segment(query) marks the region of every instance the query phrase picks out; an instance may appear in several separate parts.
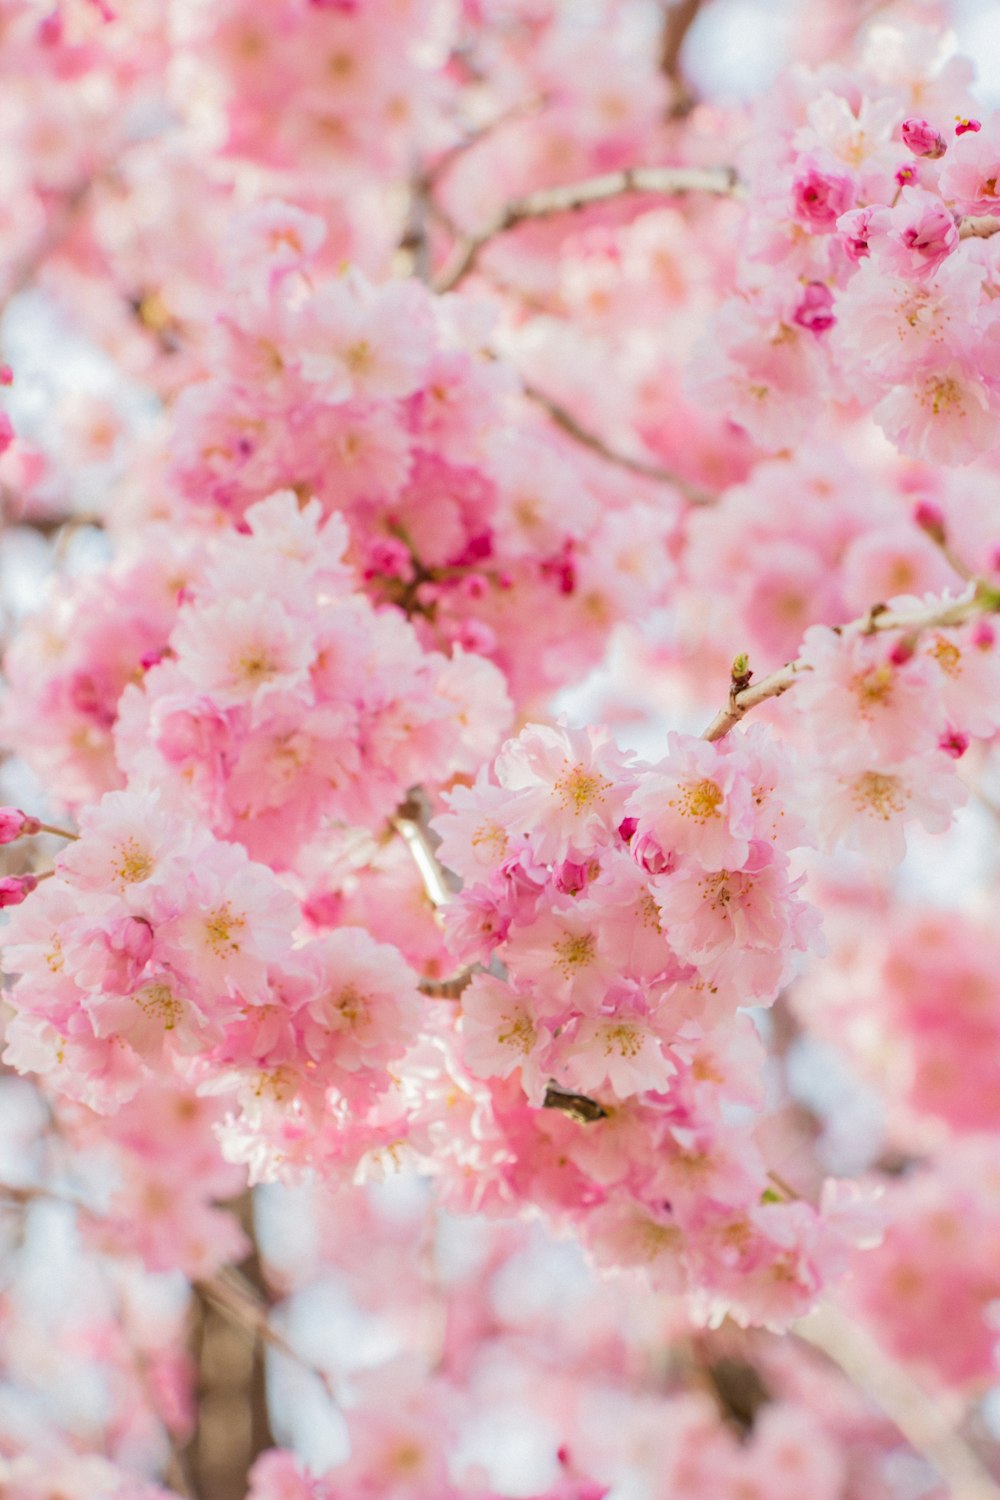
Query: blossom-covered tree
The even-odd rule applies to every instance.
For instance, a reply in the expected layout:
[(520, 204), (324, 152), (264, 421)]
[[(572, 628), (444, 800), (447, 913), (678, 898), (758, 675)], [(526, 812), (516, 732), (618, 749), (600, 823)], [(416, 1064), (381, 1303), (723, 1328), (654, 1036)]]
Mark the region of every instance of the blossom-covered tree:
[(805, 5), (787, 67), (749, 104), (721, 103), (689, 66), (734, 22), (729, 0), (5, 0), (0, 10), (1, 577), (3, 1014), (0, 1163), (0, 1494), (15, 1500), (917, 1500), (999, 1500), (996, 1304), (1000, 1303), (1000, 991), (994, 841), (1000, 701), (1000, 122), (950, 38), (945, 0)]

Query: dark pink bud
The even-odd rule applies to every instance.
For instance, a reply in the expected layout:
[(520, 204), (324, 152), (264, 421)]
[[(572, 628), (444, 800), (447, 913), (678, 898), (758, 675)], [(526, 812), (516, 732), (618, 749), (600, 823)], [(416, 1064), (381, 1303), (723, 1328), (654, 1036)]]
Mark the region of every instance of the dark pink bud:
[(39, 882), (33, 875), (0, 878), (0, 909), (21, 904), (31, 892), (35, 890)]
[(319, 928), (333, 927), (342, 921), (344, 898), (340, 892), (332, 891), (318, 891), (307, 897), (302, 906), (303, 914), (308, 922)]
[(588, 869), (587, 865), (566, 860), (555, 872), (555, 883), (557, 890), (564, 894), (575, 895), (585, 888), (588, 882)]
[(144, 652), (140, 657), (139, 662), (143, 671), (148, 671), (159, 664), (163, 660), (166, 653), (161, 649)]
[(453, 637), (454, 643), (461, 646), (463, 650), (483, 655), (489, 655), (497, 647), (497, 636), (486, 622), (467, 618)]
[(410, 581), (414, 575), (413, 560), (409, 549), (396, 537), (375, 538), (369, 546), (364, 573), (367, 580), (379, 576)]
[(0, 844), (7, 844), (21, 837), (37, 833), (41, 826), (37, 819), (28, 817), (24, 812), (16, 808), (4, 805), (0, 810)]
[(636, 863), (650, 875), (657, 875), (670, 872), (673, 868), (673, 860), (670, 854), (665, 853), (653, 837), (649, 834), (642, 834), (632, 842), (631, 851)]
[(842, 237), (842, 243), (849, 259), (856, 263), (869, 255), (869, 242), (870, 222), (874, 209), (870, 207), (850, 211), (838, 221), (838, 229)]
[(918, 502), (914, 508), (913, 517), (915, 523), (939, 545), (944, 545), (947, 536), (944, 512), (933, 502), (923, 500)]
[(12, 386), (14, 377), (12, 368), (9, 364), (3, 363), (0, 366), (0, 386)]
[(903, 142), (916, 156), (929, 159), (937, 159), (944, 155), (947, 149), (947, 145), (942, 135), (926, 120), (913, 118), (905, 120), (900, 128)]
[(627, 817), (619, 824), (618, 829), (619, 836), (627, 843), (631, 840), (638, 826), (638, 820), (633, 817)]
[(996, 633), (992, 625), (987, 620), (981, 620), (976, 623), (971, 632), (971, 643), (980, 650), (987, 650), (992, 649), (996, 641)]
[(915, 647), (912, 641), (901, 638), (895, 642), (889, 654), (889, 660), (893, 665), (900, 666), (905, 664), (913, 658), (915, 651)]
[(798, 221), (819, 234), (832, 231), (839, 217), (852, 207), (855, 195), (854, 181), (845, 174), (823, 172), (807, 161), (803, 163), (792, 185), (792, 210)]
[(63, 33), (63, 23), (62, 16), (58, 11), (54, 11), (40, 21), (37, 30), (37, 36), (41, 45), (48, 47), (58, 45), (62, 39)]
[(14, 439), (14, 430), (9, 417), (5, 412), (0, 412), (0, 455), (7, 451)]
[(793, 315), (793, 321), (798, 325), (815, 333), (820, 333), (830, 328), (836, 321), (833, 311), (833, 297), (829, 288), (821, 281), (813, 281), (806, 284), (801, 300)]
[(139, 917), (130, 917), (123, 920), (110, 936), (109, 947), (114, 954), (129, 961), (141, 970), (152, 954), (154, 939), (152, 927), (146, 919)]
[(975, 119), (956, 116), (955, 135), (961, 135), (968, 132), (978, 133), (981, 129), (981, 122)]
[(962, 757), (967, 749), (970, 741), (966, 733), (955, 730), (947, 730), (939, 740), (939, 748), (946, 754), (952, 758), (957, 759)]

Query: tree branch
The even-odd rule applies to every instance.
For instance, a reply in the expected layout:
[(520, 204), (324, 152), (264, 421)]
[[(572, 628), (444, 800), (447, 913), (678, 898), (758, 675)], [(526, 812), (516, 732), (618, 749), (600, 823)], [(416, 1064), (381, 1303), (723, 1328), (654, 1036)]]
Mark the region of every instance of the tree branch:
[(855, 1385), (882, 1409), (917, 1453), (924, 1458), (946, 1484), (950, 1500), (1000, 1500), (1000, 1489), (981, 1458), (956, 1429), (949, 1403), (934, 1399), (899, 1365), (886, 1355), (866, 1331), (827, 1305), (793, 1325), (796, 1335), (829, 1357)]
[(449, 903), (455, 893), (455, 888), (436, 856), (434, 843), (427, 826), (427, 804), (420, 788), (413, 788), (390, 821), (392, 827), (404, 840), (421, 876), (426, 894), (436, 911)]
[(249, 1283), (233, 1268), (227, 1267), (212, 1278), (194, 1284), (196, 1293), (244, 1331), (249, 1336), (257, 1338), (317, 1378), (332, 1402), (339, 1404), (333, 1381), (326, 1371), (306, 1359), (292, 1346), (284, 1335), (271, 1321), (268, 1308)]
[(1000, 232), (1000, 218), (992, 216), (966, 216), (959, 219), (958, 229), (960, 239), (973, 238), (988, 238)]
[[(912, 611), (894, 611), (877, 604), (863, 617), (835, 629), (838, 634), (870, 634), (883, 631), (896, 631), (915, 640), (926, 629), (954, 627), (965, 623), (981, 614), (997, 612), (1000, 608), (1000, 595), (988, 584), (978, 581), (975, 590), (969, 598)], [(791, 688), (801, 673), (813, 670), (809, 664), (798, 658), (755, 683), (749, 684), (745, 678), (735, 678), (727, 706), (717, 714), (703, 734), (705, 740), (714, 741), (724, 737), (754, 707), (760, 703), (783, 694)]]
[(694, 102), (694, 98), (686, 82), (681, 65), (681, 56), (688, 33), (702, 7), (703, 0), (667, 0), (660, 46), (660, 70), (671, 86), (672, 96), (670, 115), (674, 118), (679, 118), (688, 113)]
[(482, 250), (494, 239), (523, 223), (578, 211), (586, 207), (632, 193), (649, 194), (666, 197), (695, 192), (734, 197), (740, 196), (742, 191), (737, 174), (732, 167), (704, 168), (679, 166), (675, 167), (633, 167), (573, 184), (540, 190), (509, 202), (482, 232), (466, 237), (457, 244), (450, 259), (433, 283), (434, 289), (440, 293), (452, 290), (472, 271)]
[(524, 384), (522, 388), (525, 396), (543, 408), (555, 424), (575, 440), (608, 462), (628, 471), (670, 486), (680, 491), (692, 504), (703, 505), (713, 504), (716, 497), (690, 484), (672, 472), (654, 463), (625, 454), (609, 446), (601, 438), (584, 427), (567, 409), (533, 385)]

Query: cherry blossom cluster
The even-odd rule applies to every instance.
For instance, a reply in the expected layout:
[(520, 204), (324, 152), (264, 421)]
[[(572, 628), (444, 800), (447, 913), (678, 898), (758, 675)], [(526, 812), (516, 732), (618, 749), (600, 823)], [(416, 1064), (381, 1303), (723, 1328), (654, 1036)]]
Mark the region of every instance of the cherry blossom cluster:
[(411, 785), (473, 770), (496, 743), (511, 712), (501, 677), (493, 665), (458, 648), (450, 658), (423, 649), (411, 625), (394, 610), (377, 611), (354, 587), (354, 576), (342, 560), (347, 538), (339, 517), (322, 522), (317, 502), (303, 507), (290, 492), (252, 506), (240, 533), (196, 534), (187, 549), (160, 547), (160, 534), (122, 567), (105, 594), (89, 579), (74, 600), (58, 602), (21, 635), (7, 662), (11, 691), (6, 706), (9, 734), (64, 798), (76, 802), (114, 785), (155, 786), (179, 809), (203, 820), (221, 838), (237, 839), (279, 869), (293, 864), (299, 846), (318, 835), (323, 819), (377, 828), (390, 816)]
[[(9, 0), (0, 23), (0, 292), (0, 507), (0, 632), (5, 636), (0, 829), (5, 1078), (0, 1079), (0, 1491), (25, 1499), (210, 1500), (211, 1484), (189, 1474), (211, 1362), (184, 1323), (226, 1315), (267, 1379), (273, 1425), (232, 1486), (252, 1500), (603, 1500), (897, 1499), (997, 1493), (975, 1401), (995, 1382), (998, 1236), (995, 881), (946, 912), (898, 903), (893, 884), (912, 824), (941, 835), (992, 780), (1000, 718), (1000, 531), (996, 528), (1000, 131), (937, 31), (945, 0), (898, 0), (849, 57), (857, 6), (826, 0), (810, 55), (745, 112), (688, 93), (679, 52), (727, 10), (643, 0), (134, 0)], [(937, 1443), (933, 1402), (943, 1387), (968, 1419)], [(73, 390), (73, 330), (96, 377)], [(57, 351), (39, 383), (31, 339)], [(853, 1324), (875, 1352), (852, 1358)]]
[[(1000, 726), (1000, 653), (994, 620), (988, 613), (977, 617), (972, 593), (965, 595), (973, 612), (967, 623), (897, 632), (812, 626), (807, 632), (796, 665), (800, 673), (793, 699), (794, 723), (807, 751), (808, 774), (815, 798), (813, 824), (822, 848), (840, 845), (862, 851), (874, 865), (897, 863), (905, 851), (905, 825), (913, 818), (930, 832), (944, 832), (968, 794), (955, 769), (973, 737), (991, 738)], [(918, 600), (897, 600), (900, 621), (922, 619)], [(946, 617), (950, 605), (946, 595), (941, 609)]]
[(393, 603), (413, 618), (425, 642), (481, 652), (502, 666), (518, 698), (529, 697), (590, 666), (614, 622), (637, 618), (662, 599), (672, 571), (667, 547), (674, 507), (643, 498), (599, 470), (583, 474), (518, 396), (519, 381), (508, 364), (490, 357), (488, 313), (466, 298), (435, 299), (414, 281), (373, 284), (357, 271), (326, 275), (317, 261), (326, 233), (322, 219), (280, 202), (266, 202), (237, 224), (231, 249), (233, 301), (211, 344), (212, 379), (187, 389), (177, 403), (172, 440), (171, 480), (185, 502), (239, 518), (253, 501), (286, 487), (345, 514), (352, 535), (351, 559), (375, 600)]
[(790, 76), (760, 110), (740, 162), (751, 201), (746, 222), (747, 253), (736, 296), (721, 312), (696, 374), (703, 396), (719, 401), (764, 449), (780, 449), (830, 401), (855, 411), (860, 401), (901, 453), (936, 463), (963, 464), (996, 448), (998, 393), (995, 248), (983, 220), (995, 214), (1000, 115), (975, 118), (968, 64), (947, 57), (936, 35), (915, 33), (903, 46), (874, 29), (860, 66), (847, 81), (820, 69)]
[(878, 1255), (857, 1257), (844, 1295), (848, 1306), (860, 1315), (886, 1348), (941, 1386), (984, 1388), (996, 1379), (996, 1336), (991, 1314), (1000, 1293), (997, 1255), (1000, 1242), (1000, 1177), (994, 1139), (954, 1145), (935, 1168), (917, 1169), (886, 1189), (885, 1208), (889, 1221)]
[[(463, 877), (462, 894), (447, 915), (449, 944), (460, 959), (490, 968), (474, 976), (462, 996), (462, 1054), (471, 1073), (510, 1082), (493, 1102), (534, 1192), (579, 1206), (582, 1232), (602, 1261), (647, 1264), (662, 1284), (681, 1287), (685, 1276), (762, 1317), (780, 1318), (807, 1302), (817, 1281), (818, 1225), (814, 1211), (776, 1191), (748, 1132), (729, 1123), (727, 1106), (761, 1102), (752, 1079), (761, 1043), (738, 1006), (769, 1004), (816, 933), (815, 915), (799, 896), (788, 853), (802, 840), (802, 825), (789, 798), (791, 769), (766, 736), (750, 731), (717, 744), (673, 734), (664, 760), (650, 767), (625, 756), (600, 733), (530, 726), (501, 750), (489, 776), (450, 794), (451, 811), (436, 821), (440, 859)], [(558, 1129), (518, 1118), (518, 1094), (534, 1109), (562, 1104), (592, 1112), (587, 1130), (564, 1120)], [(547, 1185), (530, 1159), (540, 1155), (539, 1132), (573, 1169)]]
[[(714, 506), (695, 509), (687, 520), (676, 607), (685, 655), (698, 665), (729, 648), (721, 669), (727, 671), (735, 641), (755, 665), (776, 664), (796, 656), (805, 630), (816, 623), (836, 627), (865, 614), (872, 604), (905, 594), (918, 597), (962, 586), (957, 574), (914, 515), (922, 503), (888, 475), (880, 483), (833, 445), (822, 445), (756, 464), (746, 481), (728, 486)], [(960, 556), (985, 573), (1000, 536), (983, 506), (949, 505), (948, 532), (953, 533), (953, 511), (962, 513)], [(725, 589), (716, 587), (720, 575), (726, 579)]]
[[(398, 953), (361, 930), (342, 928), (292, 949), (299, 905), (266, 866), (251, 862), (242, 846), (223, 842), (160, 804), (154, 793), (111, 793), (81, 818), (81, 837), (57, 859), (55, 875), (18, 907), (3, 935), (6, 968), (18, 976), (9, 993), (16, 1012), (7, 1029), (7, 1061), (50, 1078), (59, 1092), (101, 1113), (112, 1113), (146, 1087), (149, 1077), (172, 1071), (213, 1092), (245, 1089), (250, 1110), (263, 1094), (294, 1102), (295, 1129), (306, 1136), (335, 1109), (357, 1118), (356, 1133), (369, 1145), (363, 1114), (391, 1084), (386, 1069), (414, 1040), (421, 1016), (415, 978)], [(213, 1179), (205, 1166), (191, 1174), (190, 1189), (213, 1194), (232, 1178)], [(176, 1171), (176, 1152), (159, 1165), (147, 1149), (139, 1170), (147, 1186), (159, 1170)], [(173, 1193), (163, 1206), (175, 1213), (183, 1204)], [(222, 1256), (234, 1246), (213, 1235)], [(188, 1235), (194, 1220), (173, 1220)]]
[(984, 916), (967, 911), (881, 906), (875, 922), (849, 903), (830, 904), (826, 925), (830, 946), (829, 962), (816, 966), (795, 991), (795, 1004), (813, 1031), (846, 1050), (887, 1101), (900, 1145), (938, 1144), (944, 1127), (958, 1135), (992, 1135), (998, 1124), (997, 1069), (997, 1029), (1000, 1024), (1000, 962), (994, 925)]

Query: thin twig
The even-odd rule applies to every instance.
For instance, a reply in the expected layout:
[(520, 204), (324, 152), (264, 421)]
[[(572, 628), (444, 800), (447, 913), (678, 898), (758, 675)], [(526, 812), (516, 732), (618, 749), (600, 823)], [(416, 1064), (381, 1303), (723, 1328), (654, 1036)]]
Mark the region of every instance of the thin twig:
[(607, 444), (604, 440), (583, 426), (567, 409), (532, 384), (524, 384), (522, 388), (524, 395), (545, 410), (554, 423), (575, 440), (608, 462), (633, 473), (677, 489), (693, 504), (702, 505), (714, 504), (716, 497), (690, 484), (674, 473), (654, 463), (625, 454)]
[[(838, 634), (868, 634), (895, 630), (915, 640), (926, 629), (956, 627), (982, 614), (1000, 611), (1000, 596), (988, 585), (979, 583), (970, 597), (918, 610), (902, 611), (875, 606), (865, 616), (836, 628)], [(801, 673), (812, 670), (810, 663), (798, 658), (756, 682), (731, 690), (727, 706), (717, 714), (701, 737), (713, 742), (725, 736), (754, 707), (767, 700), (781, 695), (791, 688)]]
[(900, 1365), (889, 1359), (866, 1331), (827, 1305), (795, 1323), (794, 1330), (799, 1337), (829, 1357), (853, 1383), (882, 1409), (917, 1453), (936, 1471), (947, 1487), (950, 1500), (1000, 1500), (1000, 1488), (977, 1453), (956, 1429), (949, 1403), (931, 1397)]
[(515, 104), (490, 120), (467, 131), (463, 137), (446, 148), (439, 155), (425, 170), (424, 179), (428, 187), (434, 187), (453, 165), (481, 142), (489, 138), (506, 125), (536, 112), (543, 108), (548, 101), (545, 95), (538, 95)]
[(740, 196), (742, 191), (737, 174), (732, 167), (705, 168), (680, 166), (676, 167), (634, 167), (571, 184), (540, 190), (509, 202), (486, 228), (477, 234), (467, 236), (457, 244), (450, 259), (433, 283), (435, 290), (442, 293), (452, 290), (472, 271), (481, 252), (488, 243), (523, 223), (575, 212), (589, 206), (633, 193), (650, 194), (667, 197), (693, 192), (733, 197)]

